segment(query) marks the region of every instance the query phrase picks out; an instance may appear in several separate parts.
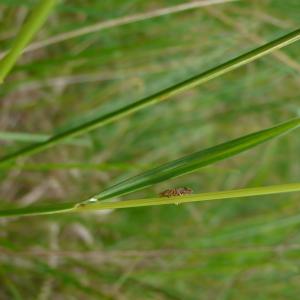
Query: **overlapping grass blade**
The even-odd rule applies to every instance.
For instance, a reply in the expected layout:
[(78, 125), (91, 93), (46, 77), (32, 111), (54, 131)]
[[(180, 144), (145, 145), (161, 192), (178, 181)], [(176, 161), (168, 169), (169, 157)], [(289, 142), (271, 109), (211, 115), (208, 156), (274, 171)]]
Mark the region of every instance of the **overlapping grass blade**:
[(160, 198), (150, 199), (132, 200), (117, 202), (106, 202), (98, 201), (129, 193), (138, 190), (165, 180), (180, 176), (187, 173), (190, 173), (202, 167), (235, 155), (273, 138), (277, 137), (300, 126), (300, 117), (286, 122), (274, 127), (253, 133), (225, 143), (203, 150), (194, 153), (177, 160), (165, 164), (136, 176), (130, 178), (105, 190), (99, 194), (83, 202), (75, 204), (73, 203), (65, 203), (46, 206), (34, 207), (36, 206), (14, 209), (9, 209), (0, 211), (0, 217), (49, 214), (71, 212), (86, 210), (131, 207), (177, 203), (181, 203), (193, 201), (199, 201), (249, 196), (271, 194), (285, 192), (300, 191), (300, 183), (290, 184), (271, 187), (263, 187), (223, 192), (206, 193), (183, 198), (162, 199)]
[(145, 172), (130, 178), (108, 188), (88, 201), (93, 202), (99, 200), (103, 200), (122, 195), (156, 184), (160, 182), (192, 172), (200, 168), (224, 159), (235, 155), (256, 146), (257, 145), (276, 137), (300, 126), (300, 118), (297, 118), (273, 127), (247, 135), (194, 153)]
[(30, 41), (34, 35), (39, 29), (43, 24), (54, 6), (58, 0), (41, 0), (32, 12), (32, 13), (29, 17), (27, 22), (23, 25), (14, 42), (12, 48), (0, 62), (0, 83), (2, 83), (10, 71), (13, 67), (15, 63), (24, 50), (26, 46)]
[(250, 188), (204, 193), (187, 196), (167, 198), (165, 197), (129, 200), (114, 202), (109, 202), (101, 201), (87, 205), (69, 203), (65, 203), (53, 205), (36, 206), (14, 209), (0, 210), (0, 218), (22, 216), (28, 216), (64, 213), (105, 210), (110, 209), (131, 208), (138, 207), (162, 205), (173, 204), (177, 205), (186, 203), (215, 200), (228, 199), (247, 197), (268, 195), (295, 192), (300, 192), (300, 183), (292, 183), (287, 184)]
[(207, 71), (186, 80), (145, 98), (119, 109), (104, 115), (98, 118), (50, 137), (47, 141), (31, 145), (13, 153), (8, 154), (0, 159), (0, 165), (14, 160), (19, 157), (28, 156), (40, 152), (53, 146), (68, 138), (78, 136), (117, 120), (151, 105), (158, 103), (184, 91), (199, 85), (253, 61), (278, 49), (288, 45), (300, 39), (300, 29), (299, 29), (242, 55), (237, 57)]

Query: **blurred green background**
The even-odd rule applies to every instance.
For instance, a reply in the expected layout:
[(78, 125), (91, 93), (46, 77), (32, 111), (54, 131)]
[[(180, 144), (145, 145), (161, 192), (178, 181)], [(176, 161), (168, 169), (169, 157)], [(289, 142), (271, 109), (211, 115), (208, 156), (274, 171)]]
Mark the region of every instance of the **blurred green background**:
[[(174, 206), (141, 208), (95, 213), (4, 219), (0, 221), (0, 299), (219, 299), (298, 299), (300, 292), (300, 214), (299, 193)], [(297, 28), (300, 24), (300, 0), (251, 0), (217, 4), (108, 28), (25, 53), (0, 90), (0, 157), (46, 135), (80, 124), (201, 72)], [(144, 170), (201, 149), (259, 130), (300, 115), (300, 79), (299, 42), (284, 49), (178, 96), (78, 138), (76, 143), (60, 145), (0, 171), (0, 197), (2, 206), (85, 200), (108, 186)], [(159, 184), (123, 198), (153, 197), (168, 188), (189, 186), (197, 193), (299, 181), (300, 169), (299, 159), (300, 147), (299, 133), (295, 131), (276, 140), (192, 174)], [(187, 2), (171, 0), (112, 0), (108, 1), (76, 0), (60, 2), (36, 37), (35, 42), (63, 33), (98, 23), (174, 6)], [(36, 1), (0, 0), (0, 39), (1, 51), (7, 50)]]

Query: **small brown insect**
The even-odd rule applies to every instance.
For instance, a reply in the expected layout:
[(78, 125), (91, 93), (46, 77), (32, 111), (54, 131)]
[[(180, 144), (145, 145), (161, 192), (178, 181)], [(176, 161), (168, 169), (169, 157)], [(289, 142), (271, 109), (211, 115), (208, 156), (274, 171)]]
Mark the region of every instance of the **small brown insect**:
[(194, 193), (193, 192), (193, 190), (189, 188), (185, 187), (181, 187), (181, 188), (168, 189), (160, 193), (160, 196), (163, 197), (170, 197), (186, 195)]

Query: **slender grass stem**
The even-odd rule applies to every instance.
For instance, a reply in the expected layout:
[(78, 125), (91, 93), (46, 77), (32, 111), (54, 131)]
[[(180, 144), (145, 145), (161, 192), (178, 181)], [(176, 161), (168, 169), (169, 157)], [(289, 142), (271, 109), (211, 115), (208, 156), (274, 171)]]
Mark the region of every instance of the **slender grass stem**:
[(28, 215), (40, 215), (53, 214), (70, 212), (74, 211), (74, 203), (61, 203), (59, 204), (44, 205), (38, 206), (30, 206), (22, 208), (5, 209), (1, 210), (0, 211), (0, 218), (3, 217), (25, 216)]
[(124, 107), (104, 115), (98, 118), (66, 131), (52, 136), (48, 140), (38, 144), (34, 144), (7, 155), (0, 159), (0, 165), (16, 159), (17, 158), (31, 155), (40, 152), (53, 146), (68, 138), (78, 136), (85, 133), (100, 127), (152, 105), (156, 104), (171, 97), (218, 77), (251, 62), (276, 50), (286, 46), (300, 39), (300, 28), (294, 31), (253, 50), (228, 61), (222, 64), (197, 75), (170, 87), (133, 103)]
[(6, 217), (10, 217), (34, 215), (40, 215), (64, 213), (75, 212), (95, 211), (111, 209), (129, 208), (162, 205), (177, 205), (187, 203), (206, 201), (247, 197), (268, 195), (295, 192), (300, 192), (300, 183), (291, 183), (289, 184), (285, 184), (260, 187), (223, 191), (204, 193), (187, 196), (167, 198), (165, 197), (130, 200), (126, 200), (117, 202), (99, 202), (83, 205), (84, 204), (65, 203), (53, 205), (36, 206), (14, 209), (0, 210), (0, 218)]
[(125, 200), (117, 202), (98, 202), (87, 205), (77, 204), (74, 211), (102, 210), (109, 209), (130, 208), (148, 206), (152, 206), (172, 204), (178, 205), (181, 204), (195, 202), (215, 200), (228, 199), (243, 197), (259, 196), (300, 191), (300, 183), (293, 183), (291, 184), (286, 184), (269, 186), (243, 189), (224, 191), (213, 192), (197, 194), (191, 196), (171, 197), (173, 198), (164, 197), (143, 199), (129, 200)]
[(0, 63), (0, 83), (2, 83), (6, 77), (13, 67), (19, 57), (20, 57), (28, 43), (30, 42), (34, 35), (39, 29), (43, 24), (56, 3), (58, 0), (41, 0), (32, 12), (27, 21), (22, 27), (15, 40), (10, 51), (3, 58)]

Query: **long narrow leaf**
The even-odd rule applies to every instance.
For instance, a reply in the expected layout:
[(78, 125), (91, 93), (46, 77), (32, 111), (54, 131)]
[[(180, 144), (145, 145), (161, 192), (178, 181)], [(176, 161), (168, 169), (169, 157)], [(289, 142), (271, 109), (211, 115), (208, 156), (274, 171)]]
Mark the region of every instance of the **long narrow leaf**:
[(300, 183), (293, 183), (289, 184), (277, 185), (270, 186), (250, 188), (241, 189), (224, 191), (202, 193), (189, 196), (173, 197), (168, 198), (168, 197), (151, 198), (131, 200), (127, 200), (116, 202), (97, 202), (92, 204), (86, 205), (80, 204), (76, 206), (76, 211), (104, 210), (107, 209), (132, 208), (136, 207), (153, 206), (162, 205), (173, 204), (177, 205), (187, 203), (204, 201), (226, 199), (230, 199), (234, 198), (256, 196), (267, 195), (300, 191)]
[(0, 159), (0, 165), (14, 160), (19, 157), (28, 156), (40, 152), (53, 146), (68, 138), (77, 136), (98, 128), (149, 106), (160, 102), (189, 89), (204, 83), (208, 81), (253, 61), (278, 49), (288, 45), (300, 39), (300, 29), (299, 29), (284, 36), (264, 45), (224, 63), (207, 71), (193, 77), (154, 94), (122, 108), (104, 115), (94, 120), (87, 122), (84, 124), (61, 133), (54, 135), (44, 142), (31, 145), (13, 153), (8, 154)]
[(13, 67), (15, 63), (19, 57), (23, 52), (26, 46), (31, 40), (34, 35), (44, 23), (47, 17), (58, 0), (41, 0), (39, 4), (35, 8), (25, 24), (23, 25), (14, 42), (12, 48), (0, 62), (0, 83), (2, 83), (5, 78)]
[(300, 183), (270, 187), (264, 187), (234, 191), (209, 193), (201, 194), (183, 198), (162, 199), (158, 198), (152, 199), (132, 200), (117, 202), (109, 202), (97, 201), (101, 199), (107, 199), (117, 195), (128, 193), (170, 178), (182, 175), (198, 169), (203, 166), (207, 165), (231, 156), (251, 148), (263, 142), (276, 137), (300, 126), (300, 117), (274, 127), (251, 134), (195, 153), (133, 177), (107, 189), (92, 198), (80, 203), (65, 203), (38, 207), (32, 206), (23, 208), (0, 210), (0, 217), (50, 214), (72, 212), (85, 210), (132, 207), (141, 206), (188, 202), (188, 198), (192, 201), (200, 201), (238, 197), (260, 195), (285, 192), (300, 191)]
[(0, 217), (11, 217), (18, 216), (37, 215), (54, 214), (59, 213), (63, 213), (70, 212), (74, 210), (74, 203), (63, 203), (59, 204), (44, 205), (38, 206), (30, 206), (18, 208), (0, 210)]
[(250, 188), (204, 193), (187, 196), (167, 198), (166, 197), (128, 200), (116, 202), (98, 202), (88, 205), (65, 203), (53, 205), (35, 206), (31, 206), (23, 208), (14, 209), (0, 210), (0, 218), (8, 217), (41, 215), (52, 214), (91, 211), (95, 211), (111, 209), (129, 208), (162, 205), (173, 204), (177, 205), (186, 203), (195, 202), (237, 198), (268, 195), (295, 192), (300, 192), (300, 183), (290, 183), (292, 184), (287, 184)]
[(99, 194), (91, 198), (88, 202), (94, 202), (98, 200), (102, 200), (126, 194), (166, 180), (192, 172), (200, 168), (232, 156), (254, 147), (257, 145), (276, 137), (300, 126), (300, 117), (281, 124), (277, 126), (250, 134), (215, 146), (204, 150), (199, 151), (184, 157), (168, 163), (130, 178), (110, 187)]

